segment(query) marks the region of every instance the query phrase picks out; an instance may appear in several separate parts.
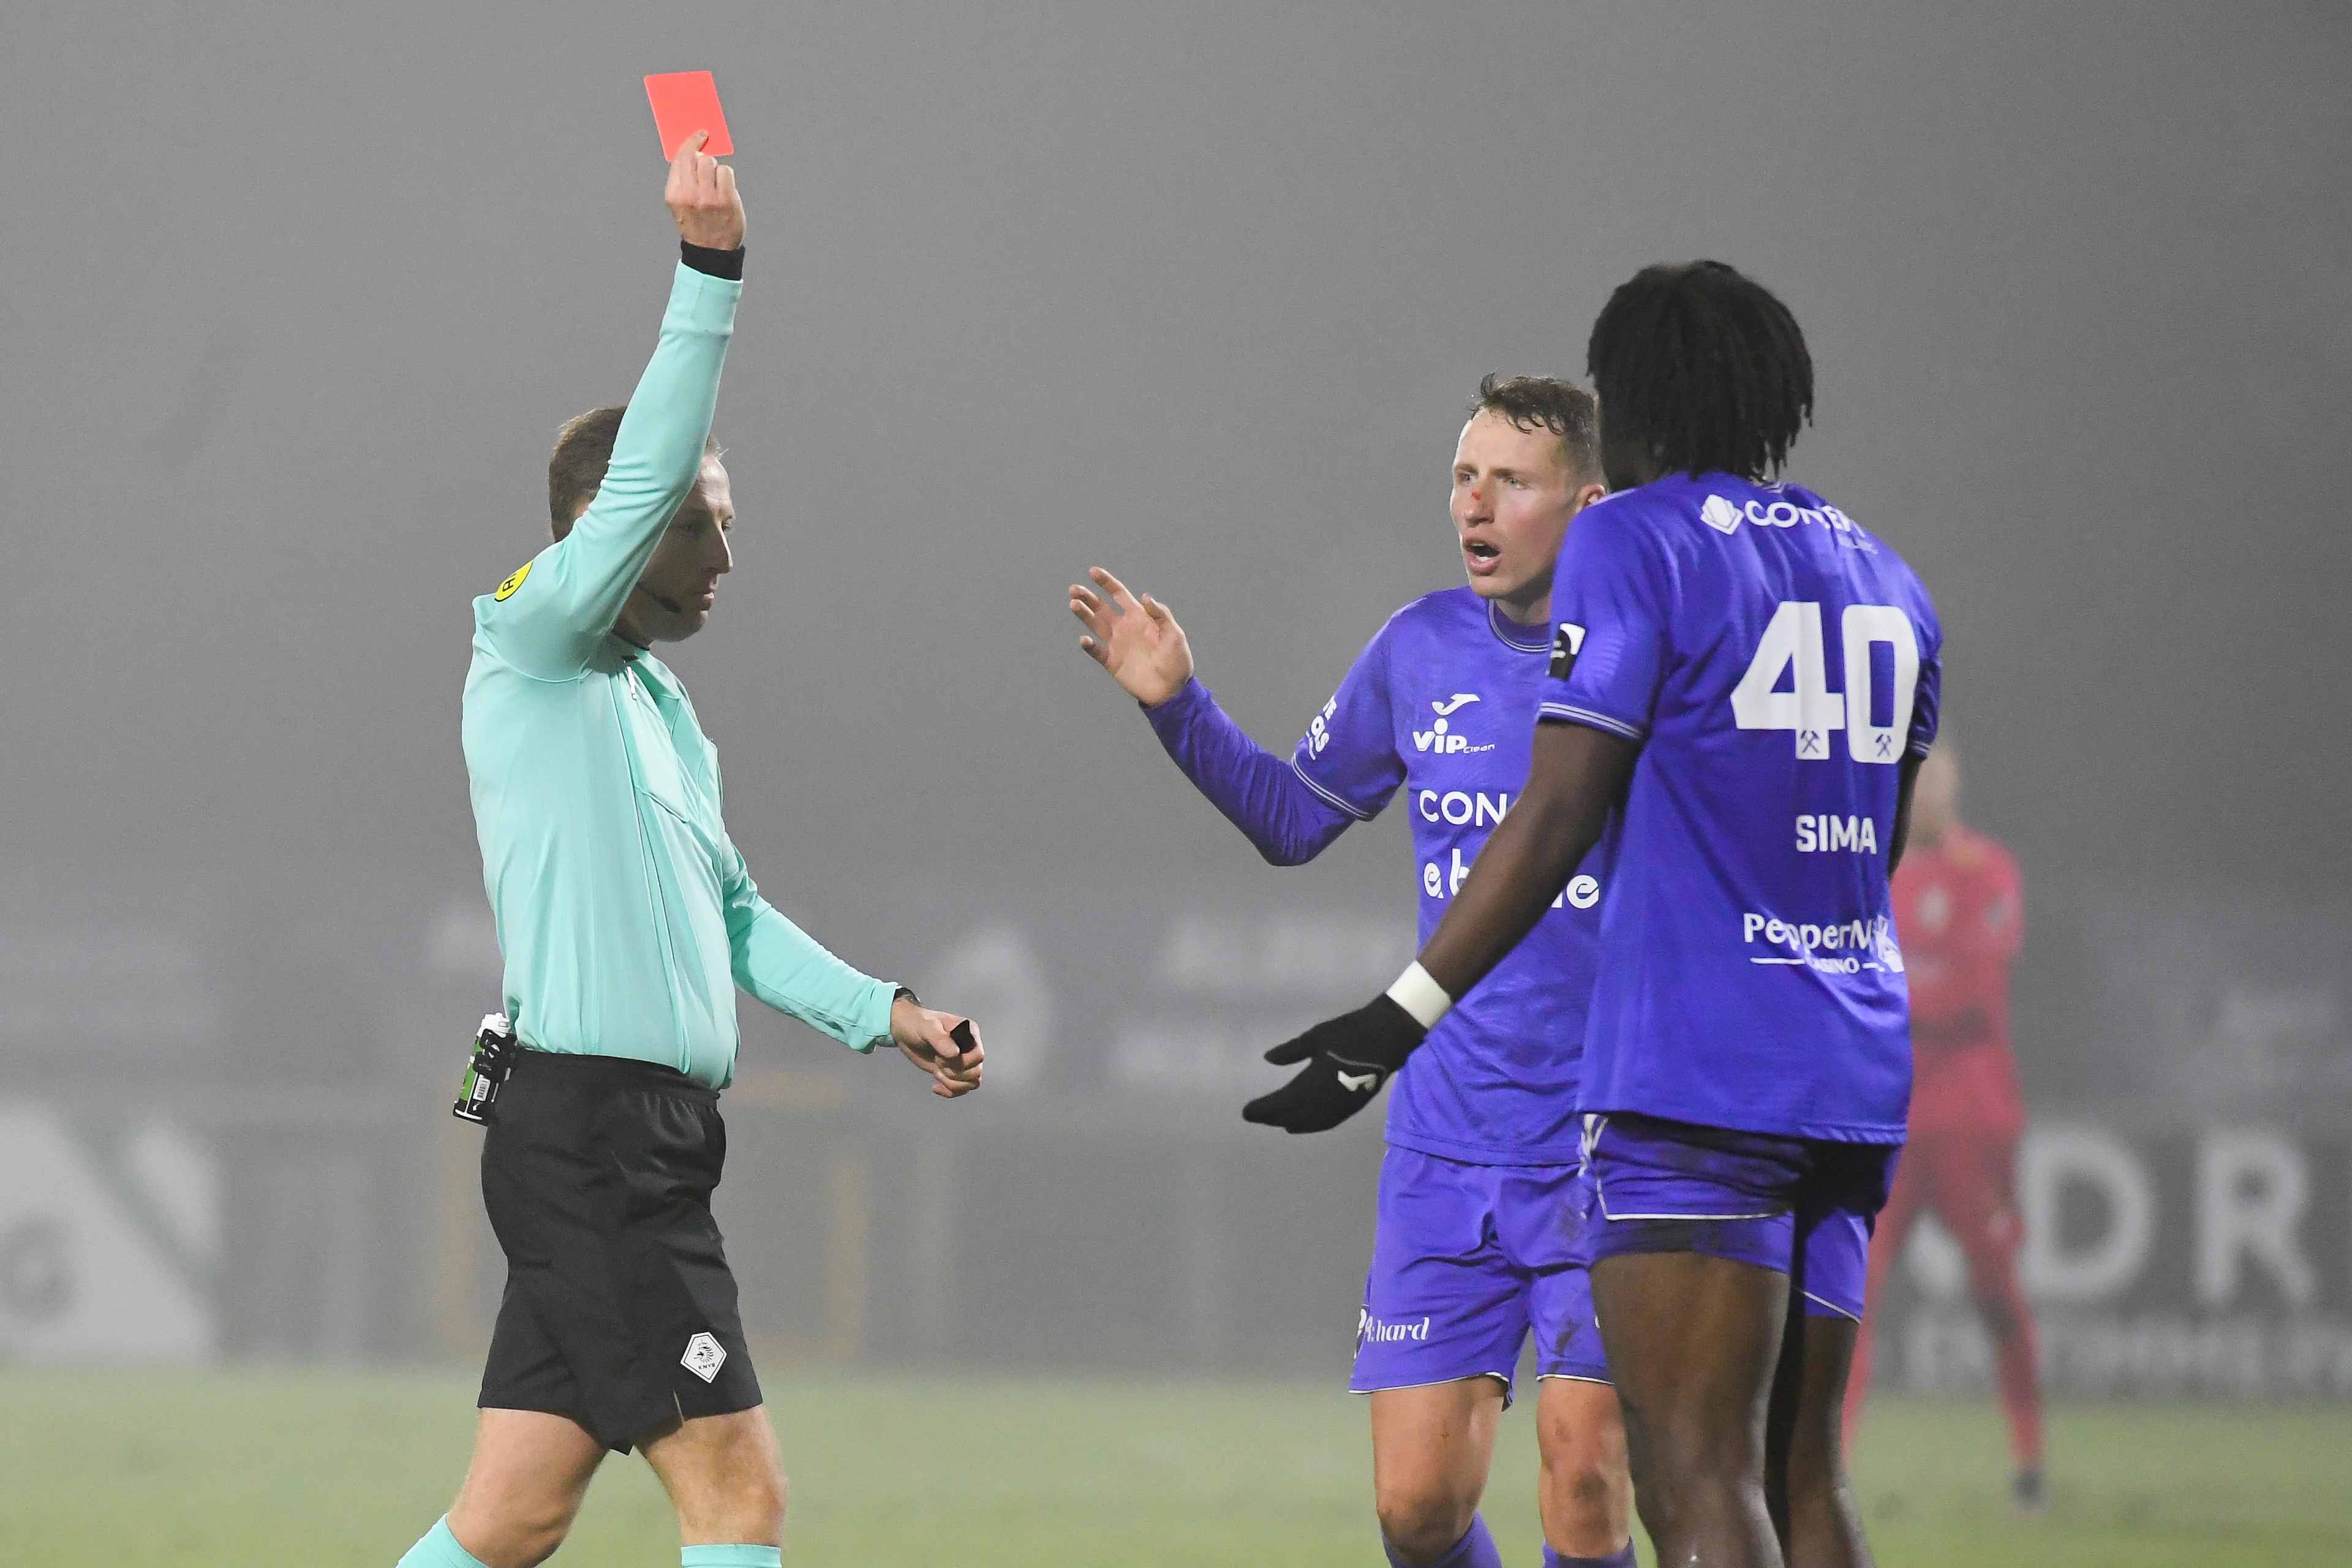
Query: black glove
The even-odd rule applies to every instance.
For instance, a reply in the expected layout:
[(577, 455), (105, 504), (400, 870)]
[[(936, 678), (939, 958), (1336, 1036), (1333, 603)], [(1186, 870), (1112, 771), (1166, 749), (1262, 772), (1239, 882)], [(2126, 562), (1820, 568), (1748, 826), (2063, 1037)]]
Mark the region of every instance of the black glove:
[(1322, 1023), (1265, 1053), (1265, 1061), (1278, 1066), (1306, 1061), (1306, 1068), (1281, 1088), (1249, 1102), (1242, 1112), (1246, 1121), (1278, 1127), (1293, 1134), (1318, 1132), (1335, 1127), (1370, 1102), (1385, 1082), (1423, 1040), (1428, 1031), (1395, 1001), (1384, 994), (1356, 1011)]

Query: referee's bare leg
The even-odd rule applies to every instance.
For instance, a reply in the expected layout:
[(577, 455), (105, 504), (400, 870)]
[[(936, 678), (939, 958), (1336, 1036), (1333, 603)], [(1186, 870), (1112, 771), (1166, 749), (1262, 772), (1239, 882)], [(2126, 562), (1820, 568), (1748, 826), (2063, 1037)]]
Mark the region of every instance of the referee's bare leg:
[[(488, 1568), (530, 1568), (551, 1555), (567, 1535), (605, 1449), (583, 1426), (568, 1417), (537, 1411), (482, 1410), (474, 1456), (447, 1525), (462, 1547)], [(781, 1544), (787, 1487), (772, 1426), (761, 1407), (676, 1422), (637, 1444), (667, 1490), (678, 1515), (682, 1544)]]
[(462, 1548), (488, 1568), (530, 1568), (551, 1555), (567, 1535), (605, 1449), (582, 1425), (566, 1416), (533, 1411), (489, 1409), (481, 1410), (474, 1452), (457, 1499), (449, 1510), (446, 1525)]

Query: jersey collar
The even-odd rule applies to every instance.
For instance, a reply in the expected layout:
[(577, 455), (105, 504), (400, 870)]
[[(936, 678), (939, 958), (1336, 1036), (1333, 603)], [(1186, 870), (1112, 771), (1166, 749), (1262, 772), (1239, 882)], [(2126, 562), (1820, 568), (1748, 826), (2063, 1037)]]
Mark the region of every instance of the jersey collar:
[(1497, 639), (1515, 651), (1536, 654), (1548, 653), (1550, 647), (1549, 627), (1533, 627), (1522, 626), (1499, 614), (1496, 605), (1492, 601), (1485, 601), (1485, 607), (1490, 629)]

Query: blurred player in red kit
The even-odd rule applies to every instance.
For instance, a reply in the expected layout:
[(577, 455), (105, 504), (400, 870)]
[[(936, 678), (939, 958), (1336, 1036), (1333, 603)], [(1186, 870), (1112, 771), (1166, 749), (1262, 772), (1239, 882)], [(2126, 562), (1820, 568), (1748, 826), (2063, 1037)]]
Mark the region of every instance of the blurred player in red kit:
[(1971, 1290), (1995, 1350), (1999, 1390), (2011, 1440), (2013, 1500), (2023, 1509), (2039, 1508), (2043, 1493), (2035, 1326), (2020, 1286), (2016, 1257), (2023, 1233), (2015, 1197), (2014, 1158), (2025, 1115), (2009, 1042), (2010, 969), (2022, 944), (2022, 889), (2015, 860), (1999, 842), (1965, 826), (1958, 818), (1959, 762), (1949, 738), (1940, 738), (1917, 773), (1906, 850), (1891, 885), (1909, 984), (1915, 1072), (1907, 1142), (1873, 1239), (1868, 1264), (1867, 1306), (1847, 1391), (1843, 1431), (1851, 1445), (1869, 1381), (1873, 1332), (1886, 1279), (1923, 1207), (1931, 1208), (1964, 1252)]

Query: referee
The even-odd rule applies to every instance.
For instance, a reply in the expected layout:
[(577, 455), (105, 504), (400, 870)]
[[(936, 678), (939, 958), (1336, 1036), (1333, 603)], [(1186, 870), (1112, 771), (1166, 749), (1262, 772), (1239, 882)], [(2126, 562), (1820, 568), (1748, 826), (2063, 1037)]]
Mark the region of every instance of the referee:
[(463, 707), (464, 745), (485, 873), (505, 962), (505, 1005), (524, 1050), (498, 1100), (482, 1155), (484, 1201), (509, 1267), (481, 1389), (478, 1443), (456, 1504), (407, 1555), (401, 1568), (528, 1568), (562, 1543), (604, 1453), (641, 1448), (677, 1509), (685, 1568), (778, 1568), (786, 1485), (737, 1313), (737, 1291), (709, 1205), (726, 1152), (718, 1103), (736, 1055), (735, 985), (863, 1052), (892, 1042), (951, 1099), (979, 1086), (982, 1053), (950, 1039), (960, 1020), (842, 963), (761, 899), (724, 826), (717, 757), (678, 679), (648, 650), (700, 630), (730, 561), (730, 487), (708, 434), (742, 277), (744, 218), (732, 172), (704, 153), (699, 134), (677, 153), (664, 193), (684, 244), (656, 352), (626, 409), (594, 409), (564, 426), (549, 469), (553, 543), (474, 605), (476, 627)]

